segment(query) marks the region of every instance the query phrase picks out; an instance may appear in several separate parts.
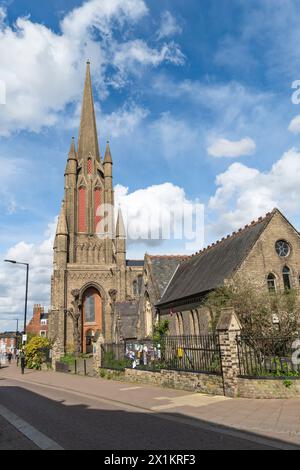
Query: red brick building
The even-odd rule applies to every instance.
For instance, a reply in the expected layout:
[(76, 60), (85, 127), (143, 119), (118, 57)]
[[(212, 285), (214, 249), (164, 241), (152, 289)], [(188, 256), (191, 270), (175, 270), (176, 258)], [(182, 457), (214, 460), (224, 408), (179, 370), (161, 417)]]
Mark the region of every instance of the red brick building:
[(48, 313), (45, 313), (44, 308), (43, 306), (39, 305), (34, 305), (33, 312), (33, 316), (28, 325), (27, 324), (26, 332), (31, 334), (38, 335), (43, 337), (47, 337), (48, 335)]
[(16, 333), (14, 332), (6, 332), (4, 333), (0, 333), (0, 354), (3, 354), (11, 352), (11, 353), (15, 353), (17, 341), (16, 340)]

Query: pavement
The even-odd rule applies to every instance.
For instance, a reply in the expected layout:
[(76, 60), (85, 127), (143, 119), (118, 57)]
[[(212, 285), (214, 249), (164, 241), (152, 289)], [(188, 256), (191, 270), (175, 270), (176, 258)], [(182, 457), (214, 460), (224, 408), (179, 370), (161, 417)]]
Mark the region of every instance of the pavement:
[[(200, 394), (157, 387), (61, 373), (26, 370), (23, 377), (18, 369), (13, 365), (0, 370), (0, 449), (16, 445), (25, 448), (33, 445), (43, 449), (221, 449), (300, 449), (300, 399), (278, 399), (266, 400), (230, 398)], [(3, 441), (3, 437), (15, 432), (22, 433), (11, 437)]]

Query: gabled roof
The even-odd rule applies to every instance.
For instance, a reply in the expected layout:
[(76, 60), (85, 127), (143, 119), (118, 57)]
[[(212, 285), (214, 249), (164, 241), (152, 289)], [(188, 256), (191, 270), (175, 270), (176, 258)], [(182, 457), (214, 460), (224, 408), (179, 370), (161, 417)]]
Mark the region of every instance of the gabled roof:
[(224, 281), (232, 276), (246, 257), (276, 212), (282, 214), (275, 208), (273, 211), (255, 221), (236, 232), (209, 246), (201, 251), (190, 257), (179, 266), (176, 272), (158, 305), (160, 307), (168, 305), (177, 300), (184, 299), (205, 293), (223, 285)]
[(145, 255), (148, 257), (149, 263), (151, 270), (151, 274), (152, 280), (155, 285), (157, 292), (158, 298), (160, 298), (164, 292), (176, 270), (179, 264), (187, 258), (187, 256), (181, 255), (167, 255), (163, 256), (157, 255)]

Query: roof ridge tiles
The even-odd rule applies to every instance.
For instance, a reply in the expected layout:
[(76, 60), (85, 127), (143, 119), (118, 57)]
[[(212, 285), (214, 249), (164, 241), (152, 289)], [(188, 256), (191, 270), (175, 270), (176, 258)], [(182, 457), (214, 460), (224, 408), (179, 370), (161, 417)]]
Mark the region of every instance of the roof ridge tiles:
[(240, 235), (249, 229), (253, 227), (259, 223), (265, 220), (275, 213), (277, 209), (276, 208), (269, 212), (264, 215), (266, 216), (261, 216), (257, 219), (256, 220), (252, 220), (250, 224), (249, 223), (228, 235), (221, 238), (221, 240), (217, 240), (217, 241), (205, 247), (201, 250), (189, 256), (190, 257), (191, 257), (202, 254), (207, 251), (213, 248), (214, 248), (222, 243), (226, 240), (232, 239), (235, 237)]

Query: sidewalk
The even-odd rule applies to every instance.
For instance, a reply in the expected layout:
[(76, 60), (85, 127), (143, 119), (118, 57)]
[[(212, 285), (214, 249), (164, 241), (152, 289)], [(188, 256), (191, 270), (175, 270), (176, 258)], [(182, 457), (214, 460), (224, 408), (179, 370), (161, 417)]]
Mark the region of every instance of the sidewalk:
[(251, 432), (261, 436), (280, 440), (292, 444), (300, 445), (300, 399), (274, 399), (270, 400), (244, 399), (239, 398), (233, 399), (220, 396), (213, 396), (131, 383), (120, 382), (98, 378), (85, 377), (53, 372), (46, 372), (26, 370), (24, 375), (14, 366), (0, 370), (0, 390), (6, 379), (16, 380), (20, 383), (38, 385), (42, 390), (49, 387), (60, 390), (65, 390), (79, 395), (92, 397), (130, 411), (136, 411), (155, 413), (178, 413), (184, 418), (200, 419), (210, 425), (222, 425), (233, 429)]

